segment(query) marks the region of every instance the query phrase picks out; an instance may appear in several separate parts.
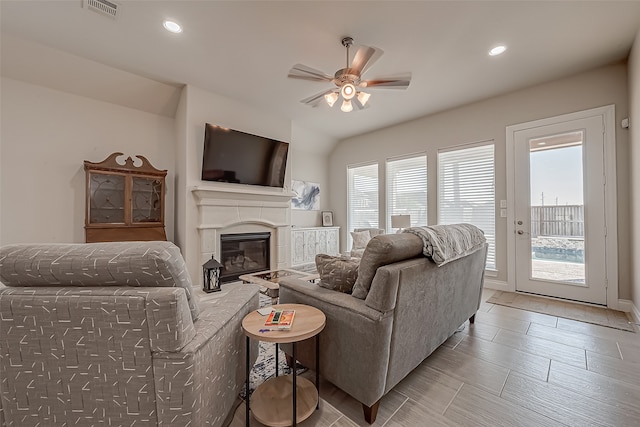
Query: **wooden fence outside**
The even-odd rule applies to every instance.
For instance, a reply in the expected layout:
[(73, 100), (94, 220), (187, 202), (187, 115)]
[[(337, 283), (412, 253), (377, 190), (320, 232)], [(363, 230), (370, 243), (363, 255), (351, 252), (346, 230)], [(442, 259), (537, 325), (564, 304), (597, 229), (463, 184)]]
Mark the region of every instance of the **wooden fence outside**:
[(531, 237), (548, 236), (563, 236), (584, 237), (584, 205), (565, 205), (563, 206), (531, 206)]

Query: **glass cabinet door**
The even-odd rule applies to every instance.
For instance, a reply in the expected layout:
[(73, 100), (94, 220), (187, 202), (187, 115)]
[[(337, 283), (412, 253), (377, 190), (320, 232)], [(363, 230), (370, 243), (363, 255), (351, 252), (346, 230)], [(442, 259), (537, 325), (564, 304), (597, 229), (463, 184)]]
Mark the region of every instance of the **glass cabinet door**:
[(125, 191), (125, 177), (118, 175), (92, 173), (90, 176), (90, 204), (91, 202), (89, 222), (93, 224), (108, 223), (125, 223), (125, 203), (124, 199)]
[(162, 180), (152, 178), (132, 177), (132, 223), (153, 222), (162, 222), (162, 201), (161, 197), (163, 189), (163, 185)]

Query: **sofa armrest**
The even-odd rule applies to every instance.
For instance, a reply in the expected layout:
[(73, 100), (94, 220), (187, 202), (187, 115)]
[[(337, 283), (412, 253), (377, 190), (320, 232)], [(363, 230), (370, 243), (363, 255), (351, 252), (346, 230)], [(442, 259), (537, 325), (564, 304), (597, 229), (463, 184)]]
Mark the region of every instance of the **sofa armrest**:
[(195, 337), (195, 329), (186, 294), (182, 288), (148, 288), (145, 293), (147, 294), (145, 308), (149, 333), (150, 346), (153, 352), (170, 351), (178, 351)]
[[(330, 290), (299, 279), (283, 279), (280, 283), (280, 303), (297, 303), (311, 305), (321, 310), (326, 315), (326, 326), (320, 334), (320, 372), (322, 376), (367, 406), (373, 405), (384, 393), (386, 376), (388, 368), (393, 320), (393, 312), (380, 312), (366, 305), (364, 301), (343, 293)], [(296, 357), (304, 366), (315, 367), (315, 339), (298, 342)], [(282, 344), (284, 351), (292, 355), (291, 346)]]
[[(233, 408), (239, 392), (245, 381), (246, 342), (241, 323), (244, 317), (259, 306), (259, 287), (255, 285), (230, 285), (220, 293), (211, 294), (200, 298), (200, 315), (195, 324), (195, 337), (178, 352), (154, 353), (153, 361), (158, 413), (159, 425), (202, 425), (221, 426)], [(258, 343), (251, 340), (250, 363), (254, 363), (258, 354)]]
[[(321, 306), (332, 306), (345, 308), (359, 315), (375, 321), (380, 320), (384, 313), (366, 305), (363, 301), (353, 297), (349, 294), (328, 289), (302, 279), (286, 278), (282, 278), (279, 284), (280, 288), (280, 303), (294, 303), (288, 300), (290, 294), (295, 293), (299, 295), (298, 299), (309, 301), (303, 304), (311, 305), (321, 309)], [(283, 290), (285, 295), (283, 300)]]

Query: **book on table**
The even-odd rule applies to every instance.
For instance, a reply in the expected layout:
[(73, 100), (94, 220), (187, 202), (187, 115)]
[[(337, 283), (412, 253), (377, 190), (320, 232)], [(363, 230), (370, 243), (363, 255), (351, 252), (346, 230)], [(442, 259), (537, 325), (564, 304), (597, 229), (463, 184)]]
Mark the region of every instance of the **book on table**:
[(291, 328), (295, 314), (295, 310), (273, 310), (269, 315), (265, 323), (266, 326), (276, 326), (280, 329), (287, 329)]

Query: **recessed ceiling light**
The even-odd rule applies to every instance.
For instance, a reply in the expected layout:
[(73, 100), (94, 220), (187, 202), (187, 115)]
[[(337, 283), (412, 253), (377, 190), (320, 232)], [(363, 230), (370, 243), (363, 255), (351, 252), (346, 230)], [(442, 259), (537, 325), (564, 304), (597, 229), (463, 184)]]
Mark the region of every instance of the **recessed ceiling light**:
[(164, 28), (169, 31), (173, 33), (180, 33), (182, 32), (182, 28), (179, 24), (174, 21), (169, 20), (165, 20), (163, 23)]
[(492, 56), (496, 56), (501, 54), (505, 52), (507, 48), (503, 45), (500, 45), (496, 46), (489, 51), (489, 55)]

